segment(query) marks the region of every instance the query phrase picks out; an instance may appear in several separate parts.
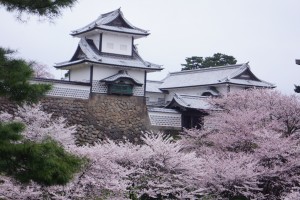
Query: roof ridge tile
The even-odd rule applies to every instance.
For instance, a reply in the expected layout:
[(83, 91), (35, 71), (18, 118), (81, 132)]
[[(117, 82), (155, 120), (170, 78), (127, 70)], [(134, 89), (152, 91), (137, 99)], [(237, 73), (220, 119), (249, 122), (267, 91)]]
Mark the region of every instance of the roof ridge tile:
[(236, 64), (234, 65), (227, 65), (214, 67), (202, 68), (190, 70), (185, 70), (181, 71), (171, 72), (170, 75), (177, 74), (184, 74), (193, 73), (197, 72), (198, 73), (210, 71), (222, 70), (226, 70), (234, 68), (239, 68), (243, 66), (243, 64)]

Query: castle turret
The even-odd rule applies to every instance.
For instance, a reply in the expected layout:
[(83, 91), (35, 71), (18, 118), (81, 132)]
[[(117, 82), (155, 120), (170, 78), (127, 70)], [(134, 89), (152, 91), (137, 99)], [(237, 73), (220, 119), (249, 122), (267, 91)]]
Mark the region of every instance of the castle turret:
[[(69, 80), (73, 81), (90, 82), (93, 86), (92, 92), (99, 93), (105, 93), (110, 94), (112, 90), (114, 94), (118, 93), (123, 94), (137, 96), (145, 96), (146, 73), (150, 72), (162, 70), (161, 66), (143, 60), (137, 51), (134, 44), (134, 40), (140, 38), (148, 36), (150, 33), (147, 31), (133, 26), (123, 15), (120, 9), (117, 10), (107, 13), (101, 15), (94, 21), (82, 28), (72, 31), (71, 35), (80, 38), (79, 44), (73, 56), (69, 61), (57, 64), (55, 67), (59, 69), (69, 70)], [(114, 77), (114, 81), (108, 81), (110, 77)]]

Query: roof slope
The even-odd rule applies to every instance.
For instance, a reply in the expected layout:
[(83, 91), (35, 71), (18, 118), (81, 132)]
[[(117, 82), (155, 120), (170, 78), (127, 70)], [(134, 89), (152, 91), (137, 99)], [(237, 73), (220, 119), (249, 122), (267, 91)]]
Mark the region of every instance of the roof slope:
[(99, 81), (110, 83), (112, 83), (120, 79), (126, 79), (130, 80), (135, 84), (140, 86), (144, 85), (137, 80), (130, 76), (127, 72), (128, 71), (120, 70), (118, 73), (108, 77), (101, 80)]
[(157, 93), (161, 93), (163, 92), (159, 89), (160, 85), (164, 82), (160, 81), (147, 80), (146, 85), (146, 91), (148, 92)]
[(82, 37), (79, 43), (78, 48), (70, 61), (59, 63), (57, 63), (55, 67), (57, 68), (64, 69), (69, 69), (72, 65), (81, 63), (86, 62), (91, 62), (97, 64), (103, 64), (126, 68), (138, 68), (145, 69), (149, 71), (153, 71), (162, 70), (161, 66), (156, 64), (151, 63), (143, 60), (140, 56), (135, 48), (133, 50), (133, 55), (131, 56), (126, 56), (114, 54), (102, 53), (98, 51), (93, 42), (89, 42), (89, 40)]
[(212, 109), (212, 107), (207, 101), (207, 97), (191, 95), (187, 95), (175, 93), (175, 94), (171, 102), (165, 107), (170, 108), (171, 108), (175, 105), (178, 105), (185, 108), (188, 108), (200, 110), (208, 110)]
[[(243, 85), (261, 87), (275, 87), (273, 84), (263, 81), (257, 78), (251, 71), (248, 62), (244, 64), (232, 65), (217, 67), (213, 67), (201, 69), (183, 71), (170, 73), (164, 80), (164, 83), (160, 87), (160, 89), (179, 88), (183, 87), (187, 87), (207, 85), (213, 85), (225, 83)], [(239, 77), (244, 73), (247, 73), (251, 75), (251, 78), (247, 79)]]
[(125, 19), (122, 12), (119, 7), (119, 9), (115, 10), (111, 12), (100, 15), (98, 18), (89, 24), (79, 29), (72, 31), (71, 36), (75, 36), (91, 31), (95, 30), (99, 30), (117, 32), (126, 33), (139, 36), (145, 36), (149, 35), (148, 31), (138, 28), (132, 25), (129, 21)]

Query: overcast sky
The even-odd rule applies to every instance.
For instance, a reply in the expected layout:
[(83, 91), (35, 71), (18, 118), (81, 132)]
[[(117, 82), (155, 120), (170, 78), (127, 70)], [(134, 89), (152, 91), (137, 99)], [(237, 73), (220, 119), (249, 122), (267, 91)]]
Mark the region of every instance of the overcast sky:
[(50, 66), (58, 79), (64, 74), (51, 67), (56, 63), (69, 60), (75, 51), (79, 40), (69, 35), (71, 31), (81, 27), (96, 19), (100, 14), (112, 11), (120, 7), (125, 17), (134, 25), (143, 29), (150, 30), (150, 36), (134, 41), (138, 45), (139, 53), (145, 60), (163, 65), (164, 69), (161, 73), (152, 73), (148, 77), (155, 80), (161, 80), (168, 72), (179, 71), (187, 56), (201, 56), (206, 57), (218, 52), (234, 56), (240, 64), (250, 61), (251, 70), (261, 79), (276, 84), (277, 89), (285, 93), (293, 94), (294, 84), (300, 84), (300, 65), (295, 65), (295, 59), (300, 57), (300, 0), (294, 0), (179, 0), (84, 0), (78, 0), (77, 4), (71, 9), (66, 9), (61, 17), (55, 20), (53, 24), (46, 22), (38, 22), (37, 18), (33, 17), (26, 23), (21, 23), (16, 20), (14, 13), (9, 13), (0, 7), (0, 22), (1, 28), (0, 35), (1, 41), (0, 46), (17, 49), (20, 57), (40, 62)]

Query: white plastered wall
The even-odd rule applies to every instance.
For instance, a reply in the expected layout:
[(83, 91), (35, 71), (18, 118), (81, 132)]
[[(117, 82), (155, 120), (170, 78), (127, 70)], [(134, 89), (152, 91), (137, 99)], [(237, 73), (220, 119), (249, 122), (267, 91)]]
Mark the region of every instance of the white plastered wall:
[(166, 97), (166, 102), (170, 101), (172, 100), (175, 93), (182, 94), (192, 95), (196, 95), (198, 96), (202, 95), (202, 93), (206, 91), (209, 87), (205, 86), (200, 86), (198, 87), (190, 87), (184, 88), (168, 89), (169, 93)]
[(129, 70), (127, 71), (129, 75), (137, 80), (141, 83), (144, 84), (145, 78), (145, 71), (139, 70)]
[(153, 102), (157, 102), (159, 98), (165, 98), (165, 94), (163, 93), (158, 93), (146, 92), (146, 97), (150, 98), (149, 99), (149, 101)]
[[(229, 91), (232, 92), (236, 92), (242, 90), (246, 88), (246, 86), (238, 85), (230, 85), (229, 87), (230, 87)], [(227, 95), (228, 91), (228, 87), (227, 85), (220, 85), (218, 89), (222, 95)]]
[[(121, 69), (110, 67), (101, 66), (97, 65), (94, 65), (93, 72), (93, 80), (101, 80), (110, 76), (117, 74)], [(144, 84), (145, 75), (144, 71), (140, 70), (129, 69), (125, 71), (133, 78), (137, 80), (141, 83)]]
[(118, 54), (125, 55), (131, 55), (132, 53), (132, 37), (128, 36), (113, 34), (103, 33), (102, 38), (102, 52)]
[(78, 68), (74, 68), (70, 70), (70, 81), (88, 82), (90, 82), (90, 68), (89, 66), (85, 66), (85, 67)]
[(234, 85), (230, 85), (230, 92), (234, 92), (245, 89), (246, 87), (247, 86)]
[(93, 70), (93, 80), (101, 80), (108, 77), (113, 75), (117, 73), (118, 73), (119, 69), (107, 67), (97, 66), (99, 65), (94, 65)]

